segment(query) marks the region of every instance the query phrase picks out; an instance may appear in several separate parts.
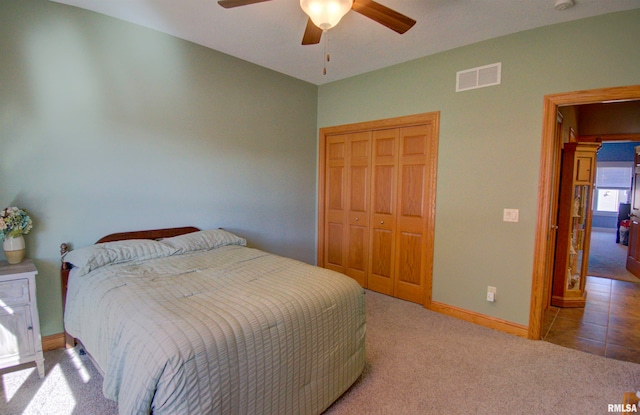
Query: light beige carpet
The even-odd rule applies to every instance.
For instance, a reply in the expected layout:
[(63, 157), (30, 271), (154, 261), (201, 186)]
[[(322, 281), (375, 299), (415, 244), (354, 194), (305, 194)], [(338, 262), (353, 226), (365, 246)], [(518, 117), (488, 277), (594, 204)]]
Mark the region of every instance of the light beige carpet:
[(331, 415), (354, 414), (579, 414), (583, 415), (608, 413), (608, 403), (618, 403), (622, 398), (623, 391), (640, 389), (640, 365), (608, 359), (544, 342), (524, 339), (428, 311), (421, 306), (367, 291), (367, 369), (360, 381), (326, 412)]
[[(432, 312), (418, 305), (368, 291), (366, 295), (367, 309), (366, 369), (361, 378), (325, 413), (329, 415), (391, 414), (395, 415), (488, 414), (576, 414), (585, 415), (608, 414), (608, 405), (621, 403), (624, 392), (640, 389), (640, 365), (596, 356), (544, 342), (527, 340)], [(0, 383), (3, 393), (0, 397), (0, 414), (24, 414), (115, 415), (118, 408), (101, 395), (101, 379), (86, 357), (62, 350), (45, 353), (47, 374), (45, 380), (39, 380), (32, 365), (0, 371)]]
[(594, 228), (591, 232), (590, 247), (588, 267), (588, 275), (596, 276), (625, 281), (640, 283), (640, 279), (636, 278), (633, 274), (626, 270), (626, 259), (628, 250), (628, 246), (616, 243), (616, 229), (609, 230), (600, 228)]

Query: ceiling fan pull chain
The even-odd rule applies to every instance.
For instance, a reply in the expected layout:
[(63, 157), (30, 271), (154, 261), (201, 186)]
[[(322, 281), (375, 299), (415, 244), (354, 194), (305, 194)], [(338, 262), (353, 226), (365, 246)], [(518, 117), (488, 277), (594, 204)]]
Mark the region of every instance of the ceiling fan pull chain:
[(323, 75), (326, 75), (327, 69), (327, 63), (330, 60), (328, 50), (328, 33), (325, 29), (323, 32), (324, 43), (323, 48), (324, 46), (323, 57)]
[(328, 38), (329, 36), (327, 31), (325, 31), (325, 37), (326, 41), (325, 46), (325, 51), (326, 61), (329, 62), (330, 62), (329, 44), (329, 40)]

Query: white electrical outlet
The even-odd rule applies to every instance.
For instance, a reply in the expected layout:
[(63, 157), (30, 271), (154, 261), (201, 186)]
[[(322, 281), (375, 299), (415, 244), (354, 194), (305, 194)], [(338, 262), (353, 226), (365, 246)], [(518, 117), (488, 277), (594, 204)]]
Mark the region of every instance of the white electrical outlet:
[(488, 286), (487, 291), (487, 301), (491, 302), (495, 302), (496, 298), (496, 294), (497, 290), (496, 287)]
[(506, 222), (518, 222), (519, 220), (519, 209), (509, 209), (505, 208), (503, 211), (503, 221)]

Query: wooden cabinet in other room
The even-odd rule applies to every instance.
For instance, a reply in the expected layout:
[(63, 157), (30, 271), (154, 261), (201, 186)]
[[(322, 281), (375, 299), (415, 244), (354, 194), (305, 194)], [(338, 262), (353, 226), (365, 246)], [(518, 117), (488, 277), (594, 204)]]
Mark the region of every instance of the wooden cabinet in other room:
[(558, 217), (558, 227), (551, 304), (558, 307), (584, 307), (586, 303), (586, 293), (585, 288), (589, 251), (589, 234), (591, 230), (593, 191), (596, 169), (596, 153), (600, 147), (600, 143), (566, 143), (563, 149), (561, 171)]

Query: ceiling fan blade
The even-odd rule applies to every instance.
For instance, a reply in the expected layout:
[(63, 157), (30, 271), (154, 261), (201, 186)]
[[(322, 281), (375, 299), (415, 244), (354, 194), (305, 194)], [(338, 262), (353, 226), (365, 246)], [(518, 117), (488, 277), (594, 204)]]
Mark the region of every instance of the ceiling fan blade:
[(218, 3), (221, 6), (225, 8), (231, 8), (248, 5), (262, 2), (269, 1), (271, 0), (219, 0)]
[(313, 23), (311, 19), (308, 20), (302, 41), (302, 45), (308, 45), (317, 44), (320, 42), (322, 34), (323, 34), (323, 30), (318, 27)]
[(416, 21), (391, 9), (372, 0), (354, 0), (352, 7), (353, 10), (399, 33), (403, 34), (415, 25)]

